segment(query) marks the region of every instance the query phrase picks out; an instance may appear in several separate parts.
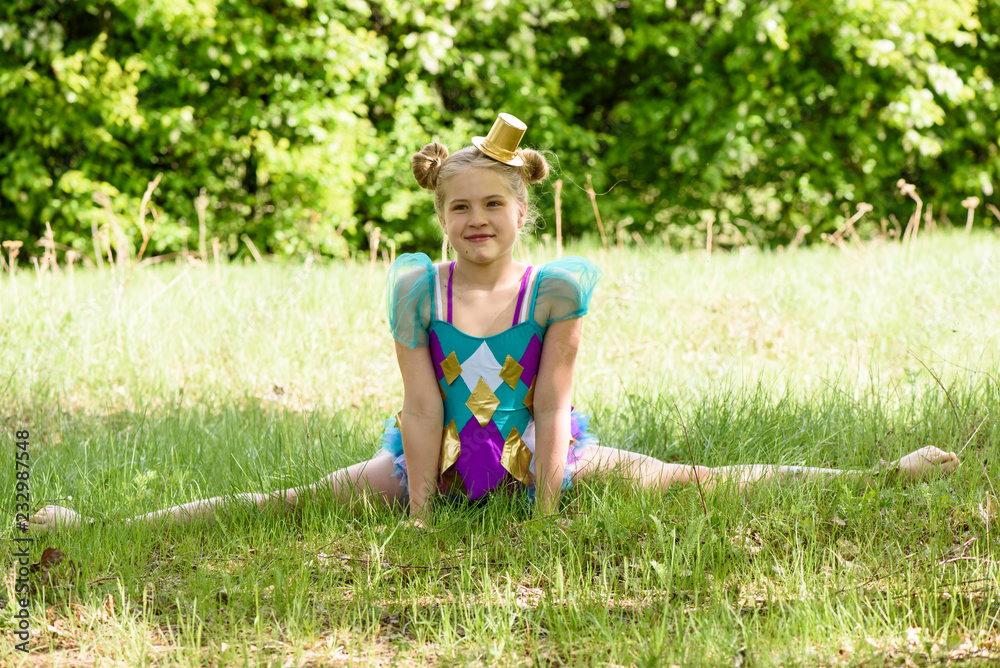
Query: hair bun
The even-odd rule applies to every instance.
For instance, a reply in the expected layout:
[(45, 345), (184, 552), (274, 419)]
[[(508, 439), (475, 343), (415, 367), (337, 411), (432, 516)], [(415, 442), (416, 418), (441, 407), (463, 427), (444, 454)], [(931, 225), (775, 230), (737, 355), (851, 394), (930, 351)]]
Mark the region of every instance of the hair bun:
[(436, 185), (440, 167), (449, 154), (448, 149), (440, 143), (434, 142), (426, 145), (417, 153), (412, 156), (411, 165), (413, 174), (418, 184), (425, 189), (434, 190)]
[(524, 165), (522, 169), (525, 180), (530, 184), (536, 183), (547, 178), (549, 171), (549, 166), (544, 156), (540, 153), (531, 149), (522, 149), (520, 152)]

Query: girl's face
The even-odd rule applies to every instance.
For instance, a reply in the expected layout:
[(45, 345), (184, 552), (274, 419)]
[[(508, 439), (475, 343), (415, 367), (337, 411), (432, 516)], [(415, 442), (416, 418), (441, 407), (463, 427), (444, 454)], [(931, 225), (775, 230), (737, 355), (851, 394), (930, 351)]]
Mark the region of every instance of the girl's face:
[(513, 247), (525, 222), (527, 207), (519, 204), (502, 180), (491, 168), (473, 168), (452, 177), (446, 187), (443, 210), (439, 217), (444, 231), (459, 258), (479, 264), (485, 264), (512, 259)]

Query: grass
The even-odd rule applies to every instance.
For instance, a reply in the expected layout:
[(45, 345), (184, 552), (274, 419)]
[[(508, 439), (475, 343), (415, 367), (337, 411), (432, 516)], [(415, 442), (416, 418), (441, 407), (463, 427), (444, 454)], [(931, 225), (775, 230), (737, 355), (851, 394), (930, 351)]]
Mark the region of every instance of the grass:
[[(55, 499), (103, 521), (91, 529), (40, 538), (31, 548), (35, 562), (47, 546), (59, 549), (67, 559), (33, 578), (31, 655), (14, 651), (14, 572), (6, 569), (0, 662), (4, 665), (758, 665), (902, 665), (1000, 658), (1000, 552), (997, 496), (1000, 399), (1000, 238), (937, 235), (911, 244), (722, 255), (680, 254), (659, 250), (580, 248), (607, 271), (587, 323), (574, 402), (591, 413), (602, 441), (668, 459), (710, 465), (766, 462), (860, 468), (928, 444), (962, 452), (965, 465), (948, 479), (904, 487), (890, 481), (766, 486), (743, 494), (724, 489), (701, 498), (696, 488), (646, 495), (611, 477), (580, 485), (565, 496), (558, 517), (538, 519), (518, 500), (495, 496), (476, 507), (439, 501), (432, 532), (413, 532), (391, 509), (369, 508), (356, 513), (321, 503), (281, 520), (236, 505), (214, 524), (156, 532), (116, 519), (207, 496), (276, 489), (304, 483), (375, 452), (382, 420), (399, 406), (402, 395), (381, 304), (383, 265), (144, 266), (125, 286), (93, 273), (0, 276), (0, 409), (11, 454), (15, 429), (31, 429), (33, 500)], [(544, 261), (546, 249), (534, 247), (532, 261)]]

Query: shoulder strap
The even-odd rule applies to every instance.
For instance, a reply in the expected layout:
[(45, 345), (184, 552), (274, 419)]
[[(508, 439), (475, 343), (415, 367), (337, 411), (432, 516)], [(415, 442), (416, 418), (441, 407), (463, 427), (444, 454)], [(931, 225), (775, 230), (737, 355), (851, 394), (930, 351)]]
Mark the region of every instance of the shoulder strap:
[[(519, 295), (519, 303), (516, 315), (516, 320), (515, 324), (533, 318), (537, 291), (538, 276), (540, 272), (541, 267), (533, 266), (528, 268), (522, 283), (521, 295)], [(522, 304), (522, 296), (525, 297)]]
[(525, 299), (527, 285), (532, 269), (530, 265), (525, 271), (522, 277), (518, 295), (512, 326), (517, 324), (523, 321), (522, 312)]

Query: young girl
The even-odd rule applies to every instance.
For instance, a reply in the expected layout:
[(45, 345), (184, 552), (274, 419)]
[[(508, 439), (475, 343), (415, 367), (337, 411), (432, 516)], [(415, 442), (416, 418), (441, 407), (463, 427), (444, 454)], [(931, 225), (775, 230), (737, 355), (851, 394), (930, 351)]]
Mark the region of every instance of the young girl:
[[(664, 489), (672, 484), (699, 484), (706, 490), (720, 484), (744, 485), (780, 478), (824, 478), (836, 475), (864, 476), (872, 472), (781, 466), (737, 466), (714, 468), (668, 463), (640, 454), (598, 445), (586, 428), (587, 418), (571, 408), (573, 372), (582, 334), (582, 319), (602, 272), (590, 261), (570, 256), (539, 266), (528, 266), (514, 259), (513, 250), (519, 235), (532, 218), (526, 185), (546, 179), (549, 167), (541, 153), (517, 149), (526, 127), (514, 117), (502, 113), (488, 136), (451, 155), (444, 146), (433, 142), (412, 157), (412, 170), (419, 185), (434, 192), (439, 221), (457, 260), (436, 265), (423, 254), (403, 255), (392, 265), (387, 283), (387, 309), (404, 386), (402, 412), (386, 426), (383, 451), (370, 460), (334, 472), (312, 485), (266, 494), (248, 494), (197, 501), (136, 517), (128, 521), (177, 524), (211, 516), (226, 502), (252, 503), (263, 509), (288, 510), (322, 494), (346, 503), (371, 498), (408, 505), (412, 523), (422, 527), (430, 520), (433, 495), (441, 492), (476, 499), (497, 488), (523, 489), (536, 498), (537, 512), (552, 513), (562, 489), (594, 473), (612, 470), (648, 489)], [(925, 446), (891, 465), (898, 474), (912, 480), (954, 471), (959, 463), (956, 454)], [(43, 529), (75, 525), (85, 518), (60, 506), (45, 506), (29, 520)]]

